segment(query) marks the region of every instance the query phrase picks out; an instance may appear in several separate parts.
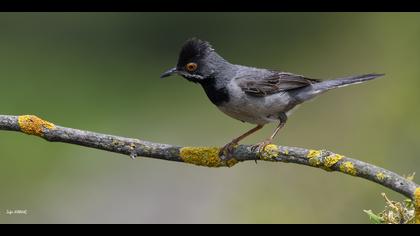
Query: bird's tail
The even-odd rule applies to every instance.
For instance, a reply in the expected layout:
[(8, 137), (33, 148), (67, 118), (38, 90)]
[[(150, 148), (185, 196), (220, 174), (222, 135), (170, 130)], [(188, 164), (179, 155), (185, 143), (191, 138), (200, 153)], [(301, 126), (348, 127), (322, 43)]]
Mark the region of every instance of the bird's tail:
[(383, 74), (367, 74), (363, 75), (354, 76), (339, 78), (331, 80), (322, 81), (317, 83), (315, 83), (310, 86), (308, 86), (303, 89), (297, 94), (297, 98), (303, 102), (304, 101), (312, 99), (315, 96), (332, 89), (348, 86), (349, 85), (362, 83), (376, 78), (385, 75)]

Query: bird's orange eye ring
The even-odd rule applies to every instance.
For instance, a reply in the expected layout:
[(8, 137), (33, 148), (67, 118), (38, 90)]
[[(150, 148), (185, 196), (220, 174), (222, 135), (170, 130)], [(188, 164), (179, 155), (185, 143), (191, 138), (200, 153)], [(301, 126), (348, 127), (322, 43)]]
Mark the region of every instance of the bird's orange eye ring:
[(198, 66), (197, 65), (196, 63), (190, 62), (192, 63), (189, 63), (186, 65), (186, 69), (190, 72), (192, 72), (196, 70)]

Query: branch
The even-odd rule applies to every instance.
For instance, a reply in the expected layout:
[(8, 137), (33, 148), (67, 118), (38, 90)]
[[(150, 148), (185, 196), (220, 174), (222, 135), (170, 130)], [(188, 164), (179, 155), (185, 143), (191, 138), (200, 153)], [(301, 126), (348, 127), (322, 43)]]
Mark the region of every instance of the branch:
[(400, 193), (413, 200), (416, 205), (416, 215), (417, 223), (420, 223), (420, 186), (413, 182), (395, 173), (377, 166), (354, 159), (343, 156), (326, 150), (314, 150), (294, 147), (278, 146), (273, 144), (266, 146), (263, 152), (259, 154), (251, 150), (250, 146), (246, 145), (238, 145), (234, 151), (234, 158), (227, 161), (221, 159), (218, 154), (219, 152), (219, 147), (183, 147), (166, 144), (155, 143), (141, 140), (110, 135), (75, 129), (58, 126), (32, 115), (14, 116), (0, 115), (0, 130), (5, 130), (22, 132), (31, 135), (38, 136), (48, 141), (74, 144), (127, 155), (133, 158), (140, 156), (171, 161), (190, 163), (201, 166), (214, 167), (230, 167), (239, 162), (253, 160), (262, 160), (267, 161), (292, 163), (315, 167), (330, 171), (336, 171), (350, 175), (360, 177), (374, 182)]

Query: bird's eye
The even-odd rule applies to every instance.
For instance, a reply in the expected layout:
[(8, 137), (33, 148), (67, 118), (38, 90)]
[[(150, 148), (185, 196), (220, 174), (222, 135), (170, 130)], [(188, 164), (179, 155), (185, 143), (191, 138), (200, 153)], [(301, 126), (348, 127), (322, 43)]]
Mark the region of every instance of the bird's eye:
[(197, 64), (192, 62), (190, 64), (189, 62), (186, 66), (186, 69), (190, 72), (192, 72), (196, 70), (197, 68)]

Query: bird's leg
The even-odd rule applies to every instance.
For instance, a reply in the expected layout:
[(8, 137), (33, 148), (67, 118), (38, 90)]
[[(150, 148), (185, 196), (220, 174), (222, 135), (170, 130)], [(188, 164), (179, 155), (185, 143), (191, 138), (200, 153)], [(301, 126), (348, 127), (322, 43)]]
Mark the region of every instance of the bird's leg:
[(257, 131), (261, 129), (264, 125), (257, 125), (257, 126), (243, 134), (236, 138), (231, 141), (221, 148), (219, 152), (219, 156), (224, 160), (230, 159), (232, 156), (233, 151), (235, 146), (238, 145), (238, 141), (239, 142), (248, 136)]
[(258, 153), (261, 153), (267, 145), (272, 143), (273, 140), (281, 128), (283, 128), (287, 120), (287, 117), (285, 113), (281, 113), (279, 117), (280, 122), (279, 123), (278, 125), (271, 136), (267, 139), (257, 144), (252, 146), (251, 150), (255, 151), (256, 149)]

